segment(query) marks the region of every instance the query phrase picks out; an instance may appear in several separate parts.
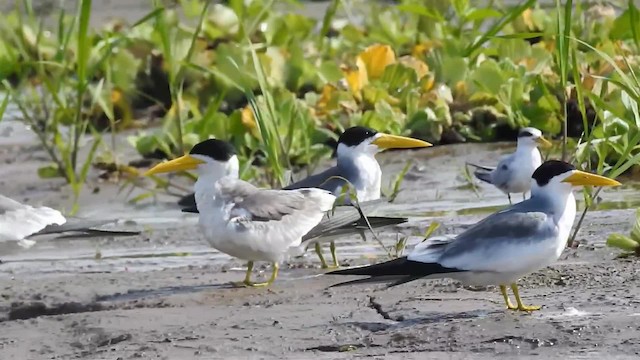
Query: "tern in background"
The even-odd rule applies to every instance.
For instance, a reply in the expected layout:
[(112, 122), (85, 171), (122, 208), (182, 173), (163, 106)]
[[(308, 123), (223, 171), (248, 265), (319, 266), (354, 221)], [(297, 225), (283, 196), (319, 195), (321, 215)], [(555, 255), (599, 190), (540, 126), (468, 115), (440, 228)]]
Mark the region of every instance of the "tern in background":
[[(596, 186), (618, 186), (619, 182), (605, 177), (576, 170), (574, 166), (564, 162), (552, 160), (541, 165), (532, 175), (530, 198), (491, 215), (452, 239), (441, 239), (437, 241), (421, 243), (407, 256), (379, 264), (330, 272), (331, 275), (367, 275), (371, 277), (338, 284), (334, 286), (358, 283), (396, 281), (389, 286), (394, 286), (422, 278), (435, 278), (448, 277), (469, 285), (484, 286), (498, 284), (508, 310), (537, 311), (541, 306), (525, 306), (521, 300), (516, 282), (523, 276), (549, 265), (558, 259), (566, 245), (576, 214), (576, 203), (571, 186), (591, 185)], [(513, 291), (517, 305), (512, 304), (507, 293), (508, 284)]]
[[(343, 221), (343, 227), (332, 236), (316, 236), (320, 233), (324, 233), (328, 227), (319, 225), (317, 231), (313, 231), (304, 238), (301, 247), (296, 253), (302, 254), (309, 246), (314, 245), (323, 268), (329, 268), (322, 254), (321, 242), (330, 242), (330, 249), (335, 268), (339, 266), (334, 239), (340, 236), (357, 232), (364, 237), (364, 231), (369, 228), (378, 228), (407, 222), (407, 218), (396, 217), (368, 216), (376, 211), (385, 201), (380, 200), (382, 171), (374, 156), (381, 150), (395, 148), (416, 148), (432, 146), (430, 143), (416, 139), (382, 133), (372, 129), (360, 126), (355, 126), (344, 131), (339, 138), (336, 154), (337, 160), (336, 165), (320, 173), (310, 176), (283, 188), (289, 190), (304, 188), (318, 188), (330, 191), (337, 197), (341, 195), (346, 184), (345, 179), (352, 185), (355, 190), (359, 205), (363, 213), (367, 216), (368, 224), (355, 209), (345, 209), (339, 221)], [(193, 207), (190, 200), (190, 196), (185, 196), (179, 203), (188, 207), (182, 211), (197, 213), (197, 208)], [(335, 230), (336, 221), (325, 223)], [(350, 205), (350, 198), (347, 194), (345, 198), (345, 205)]]
[[(343, 190), (350, 186), (345, 180), (349, 182), (355, 191), (358, 201), (363, 207), (363, 213), (368, 214), (366, 208), (370, 202), (381, 198), (381, 186), (382, 172), (379, 164), (375, 157), (378, 152), (385, 149), (418, 148), (433, 146), (430, 143), (416, 139), (377, 132), (376, 130), (360, 126), (355, 126), (344, 131), (339, 138), (336, 154), (337, 161), (335, 166), (317, 174), (313, 175), (287, 186), (283, 189), (294, 189), (308, 187), (321, 188), (330, 191), (336, 196), (340, 196)], [(306, 242), (305, 247), (315, 244), (315, 250), (324, 268), (328, 267), (322, 255), (321, 242), (330, 242), (330, 249), (335, 268), (339, 266), (337, 258), (334, 237), (317, 237)], [(406, 222), (405, 218), (387, 218), (387, 225), (394, 224), (392, 219), (399, 220), (395, 223)], [(344, 197), (345, 203), (350, 204), (350, 195)]]
[(89, 220), (74, 218), (67, 219), (57, 210), (45, 206), (35, 207), (18, 202), (10, 198), (0, 195), (0, 242), (15, 241), (21, 246), (27, 248), (32, 246), (36, 243), (32, 238), (53, 234), (54, 235), (68, 236), (74, 234), (81, 237), (92, 236), (111, 236), (136, 235), (140, 232), (132, 231), (117, 231), (94, 229), (95, 227), (114, 222), (114, 220)]
[[(247, 286), (267, 286), (274, 282), (277, 276), (280, 263), (287, 259), (290, 249), (300, 246), (303, 236), (319, 224), (327, 212), (332, 208), (336, 198), (330, 192), (320, 189), (309, 188), (294, 190), (274, 190), (260, 189), (247, 182), (238, 179), (239, 164), (235, 149), (229, 143), (214, 139), (209, 139), (194, 146), (190, 153), (179, 158), (157, 165), (145, 173), (145, 175), (184, 170), (197, 170), (198, 178), (194, 186), (196, 203), (199, 211), (199, 224), (207, 240), (212, 247), (231, 256), (248, 261), (247, 272), (243, 283)], [(274, 264), (271, 278), (265, 283), (251, 283), (251, 272), (255, 261), (266, 261)]]
[(496, 167), (491, 167), (478, 165), (467, 163), (467, 164), (476, 168), (474, 175), (480, 180), (492, 184), (507, 195), (511, 205), (511, 193), (522, 193), (524, 201), (526, 193), (530, 191), (531, 183), (530, 179), (533, 173), (542, 163), (541, 155), (538, 146), (547, 147), (553, 146), (550, 142), (544, 138), (540, 130), (530, 127), (520, 129), (518, 135), (516, 152), (505, 156), (501, 159)]

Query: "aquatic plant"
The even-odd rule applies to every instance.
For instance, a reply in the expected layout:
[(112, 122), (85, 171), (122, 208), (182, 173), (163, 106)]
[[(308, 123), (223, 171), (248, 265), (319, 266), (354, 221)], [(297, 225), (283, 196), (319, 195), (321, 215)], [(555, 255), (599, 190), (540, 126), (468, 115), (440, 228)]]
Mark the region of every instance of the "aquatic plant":
[(640, 209), (636, 209), (636, 219), (633, 227), (631, 231), (629, 237), (618, 233), (611, 234), (607, 240), (607, 245), (611, 247), (617, 248), (624, 251), (623, 256), (633, 255), (640, 256)]

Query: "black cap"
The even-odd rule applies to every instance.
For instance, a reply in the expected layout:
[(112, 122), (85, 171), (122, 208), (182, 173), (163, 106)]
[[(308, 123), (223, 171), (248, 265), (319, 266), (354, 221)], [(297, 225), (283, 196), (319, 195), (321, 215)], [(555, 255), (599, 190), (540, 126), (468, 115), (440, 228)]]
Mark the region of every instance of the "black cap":
[(524, 137), (532, 137), (537, 136), (532, 132), (538, 129), (527, 127), (527, 128), (523, 128), (519, 130), (517, 137), (519, 138)]
[(216, 139), (208, 139), (197, 144), (191, 149), (190, 154), (193, 155), (201, 155), (210, 157), (218, 161), (224, 162), (229, 160), (232, 156), (236, 155), (236, 151), (234, 147), (228, 142)]
[(536, 180), (538, 186), (543, 186), (549, 183), (549, 182), (553, 177), (575, 170), (575, 166), (565, 162), (557, 160), (548, 160), (539, 166), (533, 173), (532, 178)]
[(344, 144), (348, 146), (356, 146), (360, 144), (367, 139), (371, 138), (377, 134), (376, 130), (369, 128), (360, 126), (357, 126), (346, 129), (339, 138), (338, 143)]

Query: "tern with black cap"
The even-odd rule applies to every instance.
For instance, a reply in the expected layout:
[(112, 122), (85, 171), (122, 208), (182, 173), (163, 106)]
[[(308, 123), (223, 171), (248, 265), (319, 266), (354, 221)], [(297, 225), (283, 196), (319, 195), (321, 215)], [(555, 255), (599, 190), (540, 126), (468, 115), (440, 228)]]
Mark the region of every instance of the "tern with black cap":
[[(375, 157), (378, 152), (385, 149), (416, 148), (428, 147), (433, 145), (422, 140), (382, 133), (370, 128), (358, 126), (346, 129), (339, 138), (336, 153), (336, 165), (320, 173), (308, 177), (283, 188), (287, 189), (294, 189), (308, 187), (320, 188), (330, 191), (336, 196), (340, 196), (348, 181), (355, 191), (359, 203), (365, 208), (381, 197), (381, 186), (382, 172), (380, 166)], [(321, 251), (321, 242), (330, 242), (330, 249), (335, 268), (338, 264), (335, 243), (332, 237), (317, 237), (303, 243), (304, 248), (315, 244), (315, 250), (322, 263), (323, 268), (328, 268)], [(395, 219), (398, 223), (405, 222), (406, 218), (384, 218), (388, 224), (393, 224)], [(345, 195), (344, 200), (346, 204), (350, 204), (350, 197)]]
[(520, 130), (518, 135), (516, 152), (505, 156), (501, 159), (496, 167), (485, 166), (468, 163), (467, 164), (476, 168), (474, 174), (479, 180), (493, 185), (506, 194), (511, 204), (511, 193), (522, 193), (524, 201), (526, 193), (530, 191), (531, 176), (536, 169), (541, 165), (542, 161), (541, 155), (538, 146), (546, 148), (553, 146), (550, 142), (544, 138), (541, 131), (535, 128), (527, 127)]
[[(243, 283), (247, 286), (269, 286), (276, 279), (280, 263), (287, 259), (289, 248), (300, 246), (303, 236), (320, 223), (326, 212), (333, 207), (335, 196), (326, 190), (309, 188), (294, 190), (274, 190), (260, 189), (238, 178), (239, 164), (235, 149), (227, 142), (215, 139), (209, 139), (194, 146), (189, 154), (164, 163), (160, 163), (145, 173), (145, 175), (186, 170), (197, 170), (198, 178), (194, 186), (195, 198), (199, 212), (199, 224), (207, 240), (212, 247), (231, 256), (248, 261), (247, 272)], [(251, 272), (255, 261), (264, 261), (272, 263), (273, 268), (271, 278), (265, 283), (251, 283)]]
[[(558, 259), (565, 248), (576, 214), (576, 203), (572, 190), (572, 186), (618, 186), (619, 182), (605, 177), (577, 170), (573, 165), (560, 161), (552, 160), (544, 163), (534, 171), (531, 181), (531, 194), (530, 198), (491, 215), (455, 237), (421, 243), (407, 256), (373, 265), (334, 271), (329, 275), (365, 275), (370, 277), (338, 284), (333, 286), (372, 282), (393, 282), (390, 287), (422, 278), (430, 279), (448, 277), (469, 285), (483, 286), (499, 284), (507, 309), (526, 311), (538, 310), (541, 306), (527, 306), (523, 304), (516, 282), (523, 276), (549, 265)], [(507, 285), (512, 288), (517, 304), (512, 304), (507, 293)]]

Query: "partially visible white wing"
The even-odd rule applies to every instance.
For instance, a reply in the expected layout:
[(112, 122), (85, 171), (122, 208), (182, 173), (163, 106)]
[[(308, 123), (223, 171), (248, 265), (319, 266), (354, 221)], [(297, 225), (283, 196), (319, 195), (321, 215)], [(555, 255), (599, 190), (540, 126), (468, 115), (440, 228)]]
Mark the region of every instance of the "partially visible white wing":
[(0, 241), (18, 241), (21, 246), (28, 247), (36, 243), (30, 240), (25, 240), (25, 238), (40, 231), (50, 224), (61, 225), (65, 223), (66, 219), (59, 211), (46, 207), (34, 207), (20, 203), (7, 197), (0, 195)]

